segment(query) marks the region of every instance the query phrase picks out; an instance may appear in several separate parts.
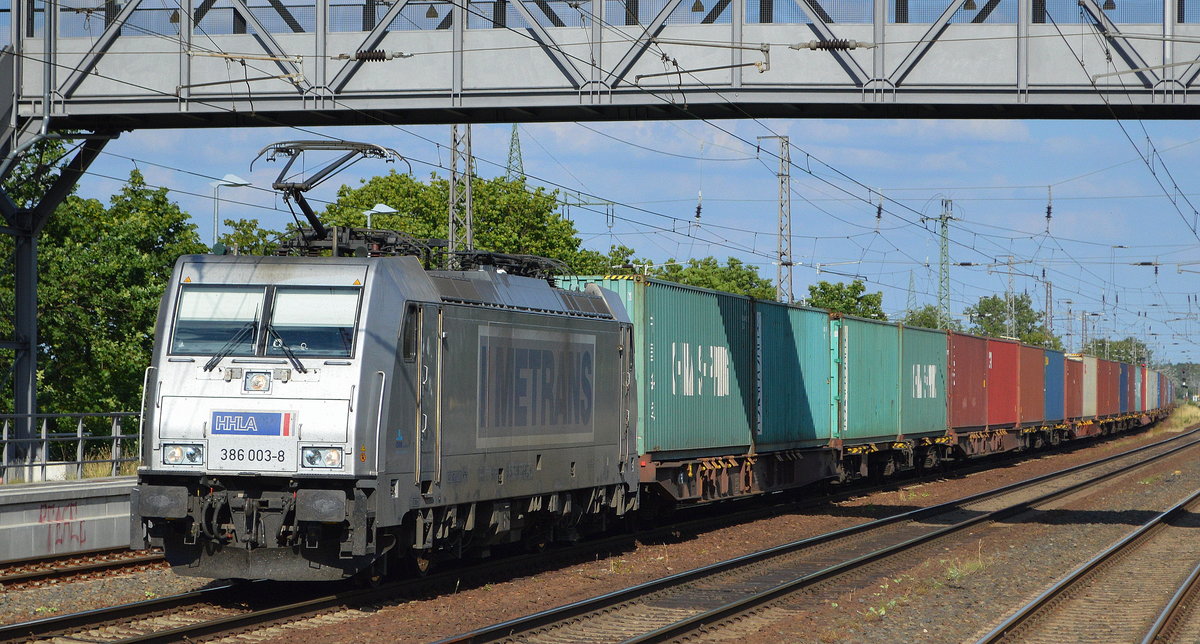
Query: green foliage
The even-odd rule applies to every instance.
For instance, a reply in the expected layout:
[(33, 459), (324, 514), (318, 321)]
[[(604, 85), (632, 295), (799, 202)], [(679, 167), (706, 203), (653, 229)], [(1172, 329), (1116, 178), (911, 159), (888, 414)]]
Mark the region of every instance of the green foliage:
[(821, 281), (808, 287), (809, 291), (808, 305), (814, 307), (870, 319), (885, 320), (888, 318), (882, 308), (882, 292), (865, 293), (865, 283), (859, 278), (848, 284)]
[[(128, 184), (105, 205), (97, 200), (70, 196), (50, 219), (39, 241), (39, 409), (44, 412), (94, 412), (137, 409), (143, 373), (150, 360), (158, 305), (177, 256), (207, 251), (186, 214), (167, 198), (167, 189), (148, 189), (140, 172), (132, 171)], [(12, 396), (4, 396), (0, 403), (10, 409)]]
[[(1027, 344), (1062, 350), (1061, 339), (1048, 333), (1043, 326), (1043, 313), (1034, 309), (1031, 297), (1026, 293), (1013, 295), (1014, 323), (1012, 336)], [(992, 337), (1008, 337), (1008, 307), (1004, 296), (994, 295), (980, 298), (976, 305), (966, 308), (965, 313), (973, 320), (972, 333)]]
[(578, 263), (573, 267), (576, 273), (582, 275), (615, 275), (632, 274), (640, 272), (639, 267), (645, 264), (644, 260), (635, 260), (633, 256), (636, 250), (623, 245), (612, 245), (607, 255), (594, 251), (583, 249)]
[(958, 320), (951, 317), (939, 324), (939, 311), (937, 306), (933, 305), (926, 305), (918, 309), (912, 311), (908, 311), (902, 321), (904, 325), (934, 329), (945, 329), (962, 332), (962, 323)]
[(4, 190), (19, 208), (33, 208), (58, 177), (58, 173), (55, 166), (68, 151), (63, 139), (43, 139), (32, 146), (28, 151), (17, 163), (3, 185)]
[(225, 228), (232, 231), (219, 236), (218, 242), (223, 244), (228, 248), (230, 253), (246, 255), (272, 255), (278, 246), (278, 240), (280, 232), (260, 228), (258, 219), (224, 219)]
[[(474, 241), (477, 249), (500, 252), (536, 255), (561, 260), (578, 273), (600, 266), (605, 260), (602, 254), (582, 248), (574, 224), (557, 213), (557, 195), (540, 187), (530, 189), (522, 178), (512, 179), (497, 177), (492, 179), (475, 178), (472, 183), (474, 215)], [(360, 187), (341, 186), (337, 200), (320, 215), (325, 224), (365, 226), (365, 212), (377, 203), (383, 203), (398, 211), (395, 215), (374, 215), (372, 224), (375, 228), (400, 230), (419, 238), (446, 238), (448, 234), (448, 208), (449, 186), (447, 181), (432, 174), (428, 183), (420, 182), (410, 175), (392, 172), (363, 181)]]
[(1102, 358), (1121, 362), (1142, 364), (1151, 362), (1152, 351), (1145, 343), (1138, 339), (1131, 336), (1121, 340), (1113, 340), (1106, 338), (1099, 338), (1090, 340), (1083, 346), (1083, 353)]
[(749, 296), (765, 300), (775, 300), (775, 288), (770, 280), (760, 277), (756, 268), (730, 256), (723, 265), (715, 257), (711, 256), (699, 259), (690, 259), (683, 263), (676, 263), (673, 259), (665, 264), (647, 267), (646, 273), (648, 276), (672, 282)]

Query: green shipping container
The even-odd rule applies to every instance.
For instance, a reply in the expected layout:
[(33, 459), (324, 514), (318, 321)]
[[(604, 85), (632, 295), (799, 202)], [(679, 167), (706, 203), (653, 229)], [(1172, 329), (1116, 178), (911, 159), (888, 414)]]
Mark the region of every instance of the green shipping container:
[(947, 380), (948, 338), (946, 332), (917, 328), (900, 327), (901, 351), (900, 429), (907, 439), (924, 435), (943, 435), (948, 427), (947, 410)]
[(831, 393), (831, 361), (829, 317), (827, 311), (756, 300), (755, 307), (757, 353), (760, 357), (758, 414), (754, 437), (757, 452), (826, 445), (832, 437), (836, 421)]
[(830, 319), (831, 336), (836, 343), (839, 366), (839, 434), (842, 439), (850, 444), (895, 439), (900, 432), (900, 400), (900, 347), (898, 327), (887, 323), (856, 318), (845, 317)]
[(947, 426), (947, 338), (945, 332), (915, 328), (907, 328), (879, 321), (845, 317), (831, 320), (831, 329), (836, 339), (840, 378), (840, 415), (838, 426), (840, 437), (850, 444), (883, 441), (944, 434)]
[(590, 282), (618, 293), (635, 327), (635, 360), (639, 391), (638, 452), (664, 459), (725, 455), (748, 452), (752, 443), (753, 411), (756, 387), (751, 298), (636, 276), (559, 278), (560, 288), (581, 290)]

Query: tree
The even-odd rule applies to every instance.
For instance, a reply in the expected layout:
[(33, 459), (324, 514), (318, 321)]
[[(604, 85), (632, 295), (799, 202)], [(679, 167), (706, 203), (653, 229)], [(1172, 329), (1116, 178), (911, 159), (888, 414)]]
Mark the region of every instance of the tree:
[(755, 266), (745, 264), (736, 258), (730, 257), (723, 266), (715, 257), (710, 256), (699, 259), (690, 259), (683, 263), (678, 263), (672, 260), (665, 264), (648, 267), (646, 272), (648, 276), (672, 282), (749, 296), (765, 300), (775, 300), (775, 286), (770, 280), (760, 277)]
[[(527, 186), (523, 178), (511, 179), (500, 177), (486, 179), (475, 177), (472, 182), (474, 217), (474, 241), (476, 248), (498, 252), (535, 255), (560, 260), (577, 272), (600, 266), (605, 260), (601, 253), (583, 248), (573, 223), (556, 212), (558, 204), (557, 193)], [(365, 180), (356, 188), (344, 185), (339, 189), (337, 200), (320, 215), (325, 224), (365, 226), (365, 212), (379, 202), (397, 210), (397, 214), (373, 216), (373, 227), (399, 230), (419, 238), (445, 239), (448, 235), (448, 182), (434, 175), (425, 183), (418, 181), (412, 175), (393, 172)]]
[(814, 307), (870, 319), (886, 320), (887, 317), (882, 308), (882, 292), (865, 293), (865, 283), (859, 278), (848, 284), (821, 281), (808, 287), (809, 291), (808, 305)]
[(279, 245), (278, 241), (281, 232), (260, 228), (258, 219), (224, 219), (225, 228), (232, 231), (219, 236), (218, 242), (224, 244), (231, 253), (246, 255), (272, 255)]
[(57, 165), (67, 153), (64, 139), (43, 139), (35, 143), (25, 155), (21, 157), (4, 183), (4, 190), (19, 208), (34, 207), (58, 177)]
[(581, 251), (581, 256), (577, 264), (573, 267), (577, 274), (584, 275), (623, 275), (640, 273), (639, 267), (645, 267), (646, 261), (634, 259), (635, 250), (622, 244), (611, 246), (607, 255), (585, 249)]
[[(95, 412), (137, 409), (144, 371), (150, 361), (158, 306), (177, 256), (207, 251), (188, 216), (168, 199), (166, 188), (147, 188), (140, 172), (132, 171), (128, 184), (105, 205), (97, 200), (70, 196), (48, 221), (39, 243), (39, 406), (43, 412)], [(11, 396), (0, 402), (11, 406)]]
[(956, 319), (950, 318), (943, 320), (939, 323), (940, 312), (938, 307), (934, 305), (926, 305), (918, 309), (912, 311), (908, 311), (902, 321), (904, 325), (934, 329), (945, 329), (962, 332), (962, 323)]
[[(1062, 349), (1061, 339), (1048, 333), (1043, 324), (1043, 313), (1033, 308), (1032, 299), (1027, 293), (1013, 295), (1012, 299), (1014, 315), (1013, 328), (1011, 336), (1027, 344), (1047, 347), (1058, 350)], [(1010, 337), (1008, 326), (1008, 305), (1003, 295), (982, 296), (975, 305), (967, 308), (965, 312), (973, 322), (971, 333), (992, 337)]]
[(1131, 336), (1121, 340), (1113, 340), (1106, 338), (1098, 338), (1090, 340), (1083, 346), (1083, 353), (1101, 358), (1128, 363), (1145, 364), (1150, 362), (1152, 358), (1152, 351), (1145, 343), (1138, 339)]

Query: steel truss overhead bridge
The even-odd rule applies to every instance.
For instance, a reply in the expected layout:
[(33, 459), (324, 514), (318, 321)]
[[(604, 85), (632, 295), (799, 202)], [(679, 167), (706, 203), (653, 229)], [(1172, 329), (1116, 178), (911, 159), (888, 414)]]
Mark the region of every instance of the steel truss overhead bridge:
[(111, 138), (129, 129), (252, 126), (772, 117), (1192, 118), (1199, 114), (1200, 98), (1190, 95), (1200, 70), (1200, 0), (1002, 0), (7, 0), (0, 3), (0, 30), (8, 23), (7, 48), (0, 55), (0, 178), (5, 177), (34, 142), (50, 136), (83, 140), (41, 202), (20, 208), (0, 191), (1, 232), (15, 237), (16, 338), (0, 340), (0, 348), (16, 351), (16, 412), (36, 412), (36, 240), (47, 218)]

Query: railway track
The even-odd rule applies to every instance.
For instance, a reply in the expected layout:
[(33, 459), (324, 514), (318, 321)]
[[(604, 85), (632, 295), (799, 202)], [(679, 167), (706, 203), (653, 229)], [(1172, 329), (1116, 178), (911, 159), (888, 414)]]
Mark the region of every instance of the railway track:
[[(260, 629), (345, 608), (392, 602), (403, 597), (419, 597), (441, 592), (452, 592), (462, 579), (493, 579), (528, 574), (632, 547), (636, 540), (649, 541), (745, 521), (810, 505), (824, 504), (882, 489), (895, 489), (923, 479), (931, 480), (945, 475), (931, 475), (807, 500), (803, 502), (787, 501), (727, 514), (717, 519), (709, 517), (587, 542), (576, 546), (459, 567), (418, 579), (388, 583), (375, 588), (354, 588), (346, 584), (291, 585), (265, 581), (215, 585), (200, 591), (0, 627), (0, 641), (34, 641), (57, 637), (93, 642), (162, 642), (205, 639)], [(1035, 480), (1039, 481), (1066, 476), (1140, 454), (1172, 450), (1171, 443), (1200, 438), (1200, 429)], [(833, 541), (863, 528), (911, 520), (925, 509), (823, 536), (809, 541)], [(1028, 482), (989, 492), (982, 497), (1020, 488)], [(975, 468), (966, 468), (958, 473), (968, 473)]]
[(1200, 563), (1197, 563), (1188, 576), (1181, 584), (1151, 626), (1142, 640), (1143, 644), (1165, 644), (1171, 642), (1183, 643), (1200, 641), (1200, 614), (1196, 610), (1200, 603)]
[(439, 644), (474, 642), (513, 641), (547, 643), (597, 641), (649, 642), (672, 641), (719, 629), (728, 630), (721, 635), (750, 634), (767, 622), (755, 617), (767, 608), (796, 603), (795, 595), (844, 586), (851, 589), (883, 571), (924, 560), (923, 552), (980, 524), (1002, 520), (1141, 468), (1169, 455), (1200, 445), (1200, 441), (1168, 447), (1158, 444), (945, 504), (906, 513), (758, 552), (442, 640)]
[(7, 590), (68, 580), (92, 578), (96, 575), (124, 569), (143, 567), (164, 561), (161, 553), (148, 553), (119, 549), (99, 549), (55, 557), (31, 558), (6, 562), (0, 566), (0, 587)]
[(1020, 641), (1032, 644), (1057, 644), (1064, 641), (1154, 642), (1186, 637), (1177, 641), (1196, 642), (1196, 638), (1184, 634), (1195, 599), (1194, 588), (1200, 557), (1200, 489), (1174, 506), (1157, 515), (1063, 578), (1034, 600), (1009, 617), (981, 640), (979, 644)]

